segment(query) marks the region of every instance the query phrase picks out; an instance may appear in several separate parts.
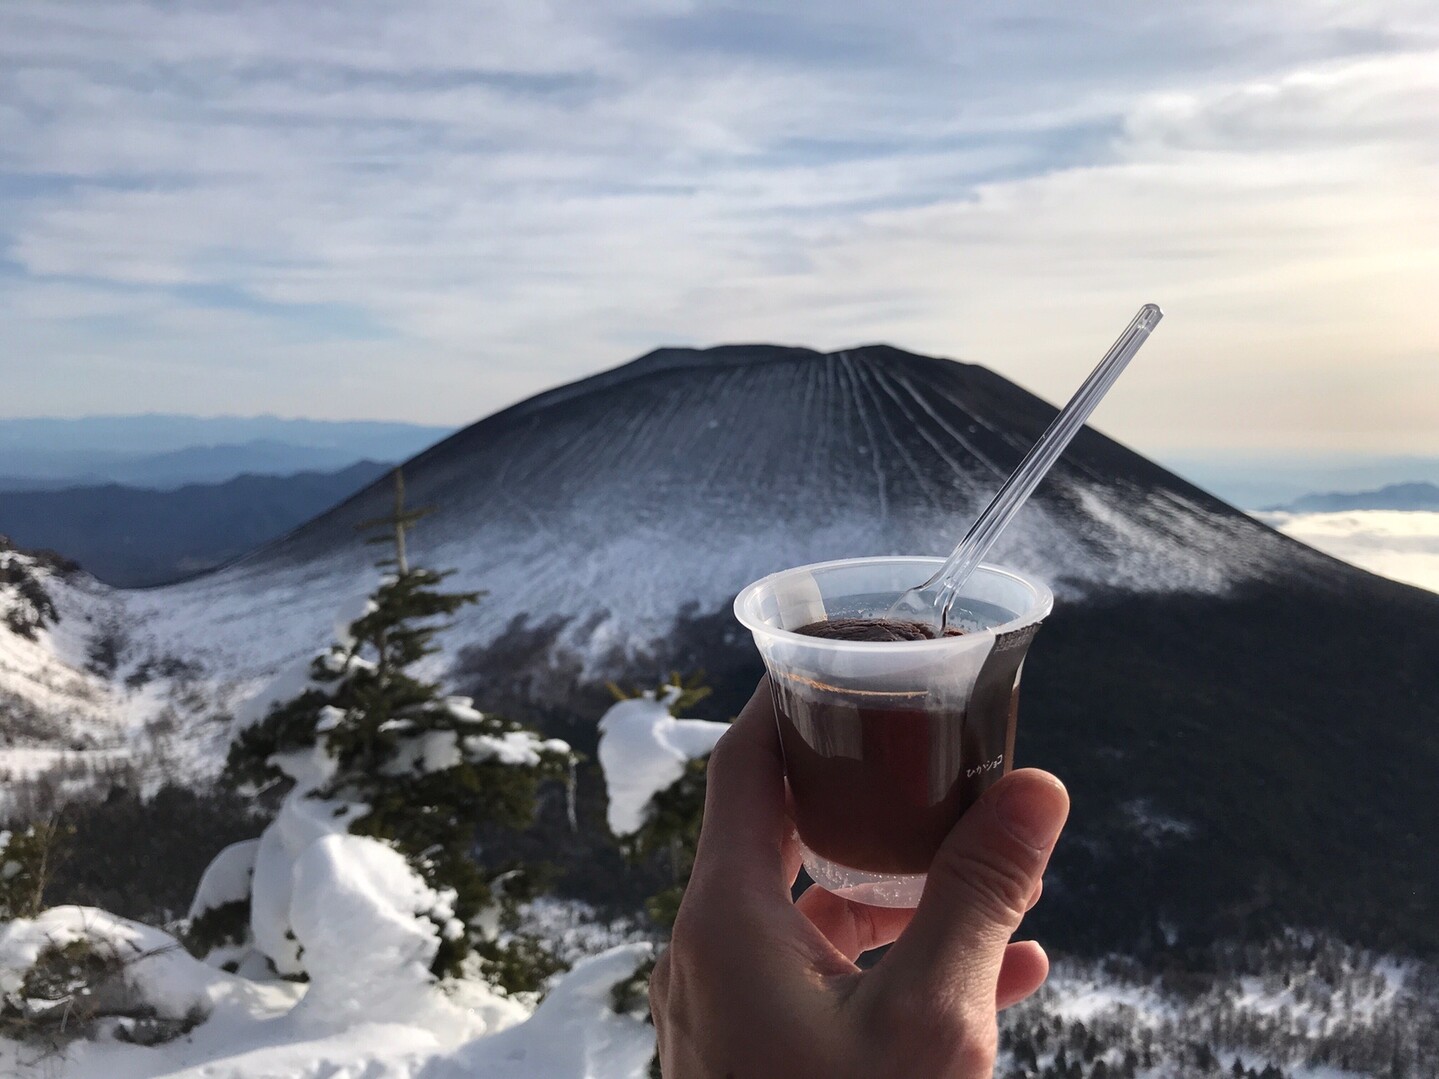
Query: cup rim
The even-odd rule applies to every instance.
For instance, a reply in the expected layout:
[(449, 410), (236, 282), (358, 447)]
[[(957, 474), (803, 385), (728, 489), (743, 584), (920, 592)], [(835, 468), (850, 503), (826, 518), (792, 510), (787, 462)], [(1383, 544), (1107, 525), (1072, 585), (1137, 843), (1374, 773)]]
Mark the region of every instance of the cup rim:
[(831, 560), (792, 567), (772, 573), (745, 586), (737, 595), (733, 604), (733, 612), (737, 620), (753, 633), (762, 633), (810, 646), (862, 652), (880, 651), (889, 654), (904, 650), (935, 650), (960, 646), (989, 635), (994, 636), (1041, 621), (1051, 613), (1053, 606), (1052, 590), (1041, 581), (1005, 567), (990, 563), (981, 563), (974, 571), (1008, 578), (1029, 591), (1034, 601), (1017, 617), (1004, 623), (958, 636), (898, 642), (855, 641), (813, 637), (772, 625), (750, 616), (745, 609), (758, 591), (777, 578), (803, 571), (817, 571), (868, 563), (912, 564), (936, 568), (944, 563), (944, 558), (932, 556), (907, 556), (870, 556)]

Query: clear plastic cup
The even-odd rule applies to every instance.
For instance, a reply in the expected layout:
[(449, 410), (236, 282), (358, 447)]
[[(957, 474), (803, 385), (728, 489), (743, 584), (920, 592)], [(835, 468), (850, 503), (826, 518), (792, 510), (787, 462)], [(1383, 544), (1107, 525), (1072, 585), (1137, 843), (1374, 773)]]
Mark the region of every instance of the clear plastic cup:
[(899, 595), (934, 572), (943, 558), (877, 557), (820, 563), (779, 572), (747, 586), (735, 600), (735, 615), (752, 633), (769, 672), (804, 864), (814, 882), (832, 892), (873, 906), (910, 907), (918, 903), (933, 855), (962, 812), (1012, 765), (1019, 682), (1027, 647), (1052, 607), (1052, 592), (1043, 584), (997, 565), (980, 565), (952, 608), (950, 624), (963, 630), (962, 635), (905, 642), (861, 642), (810, 637), (794, 631), (823, 619), (884, 616)]

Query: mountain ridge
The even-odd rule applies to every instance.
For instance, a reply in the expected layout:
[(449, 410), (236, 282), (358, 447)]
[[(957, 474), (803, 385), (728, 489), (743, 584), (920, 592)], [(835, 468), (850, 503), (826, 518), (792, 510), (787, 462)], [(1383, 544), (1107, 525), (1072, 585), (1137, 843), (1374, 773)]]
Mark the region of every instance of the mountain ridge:
[(197, 417), (176, 414), (56, 418), (0, 419), (0, 490), (40, 490), (111, 483), (158, 488), (222, 481), (247, 472), (275, 475), (310, 470), (337, 470), (363, 459), (404, 460), (453, 429), (382, 421), (325, 421), (271, 417)]
[(1309, 494), (1284, 504), (1267, 507), (1264, 512), (1307, 513), (1340, 512), (1350, 510), (1439, 511), (1439, 485), (1425, 481), (1413, 481), (1391, 484), (1372, 490), (1353, 492), (1330, 492)]
[(60, 550), (101, 581), (122, 588), (150, 587), (173, 582), (214, 569), (285, 533), (392, 469), (390, 464), (365, 460), (333, 472), (305, 471), (283, 476), (246, 473), (217, 484), (187, 484), (167, 491), (116, 484), (42, 491), (0, 492), (0, 533), (8, 534), (19, 547)]

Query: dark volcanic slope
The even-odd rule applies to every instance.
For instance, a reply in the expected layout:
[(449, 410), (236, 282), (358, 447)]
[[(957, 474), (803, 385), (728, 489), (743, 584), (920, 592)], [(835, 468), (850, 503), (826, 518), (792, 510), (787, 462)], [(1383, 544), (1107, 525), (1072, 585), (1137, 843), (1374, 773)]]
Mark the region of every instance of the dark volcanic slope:
[[(1074, 822), (1037, 918), (1066, 943), (1102, 947), (1287, 925), (1324, 925), (1359, 939), (1408, 948), (1439, 944), (1439, 831), (1433, 794), (1439, 774), (1439, 597), (1372, 577), (1283, 538), (1101, 435), (1084, 431), (997, 556), (1051, 579), (1060, 599), (1027, 664), (1019, 759), (1059, 771), (1075, 793)], [(542, 705), (574, 737), (603, 704), (575, 685), (678, 666), (710, 670), (721, 706), (736, 707), (759, 670), (750, 645), (734, 629), (726, 604), (747, 580), (801, 561), (884, 552), (943, 553), (1055, 414), (1053, 408), (985, 369), (873, 347), (832, 354), (757, 346), (659, 351), (618, 370), (534, 398), (461, 431), (405, 466), (412, 501), (438, 507), (414, 538), (420, 559), (459, 570), (454, 583), (491, 593), (448, 636), (452, 655), (463, 651), (464, 685), (488, 705)], [(388, 509), (383, 482), (240, 563), (191, 583), (135, 597), (156, 635), (197, 643), (238, 666), (260, 671), (327, 638), (336, 609), (374, 581), (352, 525)]]

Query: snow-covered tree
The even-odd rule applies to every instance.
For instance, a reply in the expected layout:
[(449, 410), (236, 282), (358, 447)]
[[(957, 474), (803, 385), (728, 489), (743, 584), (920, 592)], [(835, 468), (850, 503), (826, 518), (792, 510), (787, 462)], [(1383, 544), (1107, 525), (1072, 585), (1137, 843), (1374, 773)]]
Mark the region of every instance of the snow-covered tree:
[(618, 700), (599, 721), (600, 738), (598, 753), (609, 796), (608, 823), (627, 855), (636, 860), (658, 858), (667, 864), (673, 883), (646, 903), (651, 919), (664, 931), (671, 927), (694, 863), (704, 799), (706, 766), (709, 754), (729, 724), (677, 717), (710, 694), (700, 675), (685, 680), (676, 672), (660, 687), (630, 695), (610, 685)]
[(236, 733), (225, 767), (228, 782), (247, 789), (289, 786), (276, 818), (252, 850), (231, 851), (192, 910), (192, 938), (207, 950), (245, 944), (238, 931), (247, 928), (253, 948), (284, 976), (309, 974), (295, 924), (313, 916), (296, 910), (295, 867), (311, 845), (336, 832), (368, 837), (401, 853), (435, 904), (426, 912), (439, 938), (427, 967), (435, 977), (478, 968), (489, 981), (510, 989), (532, 989), (556, 967), (534, 940), (501, 935), (521, 901), (529, 897), (527, 866), (481, 866), (474, 858), (474, 833), (482, 821), (521, 828), (532, 822), (540, 783), (567, 776), (573, 757), (569, 746), (473, 708), (471, 699), (444, 695), (438, 685), (415, 672), (417, 663), (434, 652), (442, 620), (479, 596), (442, 590), (445, 574), (409, 565), (404, 535), (423, 512), (405, 509), (402, 477), (396, 472), (396, 510), (369, 525), (384, 527), (395, 549), (377, 589), (338, 641), (316, 657), (299, 678), (289, 671), (277, 680), (298, 690)]

